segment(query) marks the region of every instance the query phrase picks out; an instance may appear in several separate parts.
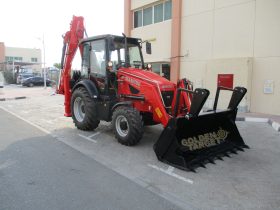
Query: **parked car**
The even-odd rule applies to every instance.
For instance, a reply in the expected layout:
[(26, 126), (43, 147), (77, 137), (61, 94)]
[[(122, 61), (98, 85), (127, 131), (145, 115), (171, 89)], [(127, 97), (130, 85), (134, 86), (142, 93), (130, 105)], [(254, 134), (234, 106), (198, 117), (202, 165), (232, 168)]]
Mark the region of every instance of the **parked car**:
[(20, 74), (19, 76), (18, 74), (17, 80), (17, 84), (22, 84), (22, 82), (28, 78), (33, 77), (33, 74)]
[[(31, 77), (26, 79), (22, 82), (22, 86), (32, 87), (33, 86), (43, 86), (44, 84), (44, 79), (45, 78), (41, 77), (35, 76), (37, 77)], [(46, 85), (49, 86), (52, 84), (52, 81), (48, 79), (46, 79)]]

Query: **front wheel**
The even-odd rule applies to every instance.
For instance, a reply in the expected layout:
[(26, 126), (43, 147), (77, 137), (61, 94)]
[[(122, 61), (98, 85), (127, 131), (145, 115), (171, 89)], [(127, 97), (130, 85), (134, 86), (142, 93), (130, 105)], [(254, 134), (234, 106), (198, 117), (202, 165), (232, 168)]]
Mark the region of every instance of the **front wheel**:
[(85, 88), (81, 87), (77, 89), (76, 89), (73, 94), (71, 100), (71, 109), (73, 121), (76, 127), (81, 130), (93, 130), (97, 128), (100, 122), (100, 121), (95, 118), (97, 118), (96, 103), (90, 96), (88, 92)]
[(118, 142), (124, 145), (128, 146), (132, 146), (137, 144), (141, 139), (143, 135), (143, 124), (142, 117), (139, 112), (135, 109), (131, 107), (125, 107), (121, 106), (121, 107), (116, 108), (113, 114), (112, 119), (112, 123), (115, 136), (117, 138)]

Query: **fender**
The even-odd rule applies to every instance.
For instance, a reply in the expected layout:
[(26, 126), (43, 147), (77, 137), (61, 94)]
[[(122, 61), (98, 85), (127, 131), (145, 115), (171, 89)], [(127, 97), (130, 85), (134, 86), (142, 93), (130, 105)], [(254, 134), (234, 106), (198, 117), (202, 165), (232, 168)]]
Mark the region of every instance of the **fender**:
[(88, 92), (91, 98), (99, 98), (99, 93), (97, 88), (93, 82), (91, 80), (87, 79), (88, 80), (82, 80), (75, 84), (73, 88), (72, 89), (72, 94), (77, 88), (82, 87), (86, 88), (86, 89)]
[(117, 107), (122, 106), (132, 106), (132, 102), (130, 101), (121, 101), (123, 102), (119, 102), (115, 104), (114, 105), (111, 110), (112, 110), (112, 113)]

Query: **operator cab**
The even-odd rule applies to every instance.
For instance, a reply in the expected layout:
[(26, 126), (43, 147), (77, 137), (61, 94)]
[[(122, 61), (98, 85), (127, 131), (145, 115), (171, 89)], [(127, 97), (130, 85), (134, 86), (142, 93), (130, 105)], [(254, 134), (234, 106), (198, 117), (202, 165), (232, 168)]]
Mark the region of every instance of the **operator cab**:
[(123, 37), (119, 36), (114, 36), (109, 42), (109, 64), (112, 64), (112, 70), (115, 71), (119, 69), (121, 67), (131, 67), (135, 68), (142, 69), (144, 68), (144, 64), (142, 54), (141, 48), (142, 48), (140, 39)]
[(101, 75), (106, 76), (106, 70), (111, 68), (107, 68), (111, 66), (113, 71), (117, 71), (120, 67), (130, 67), (144, 69), (144, 64), (141, 49), (142, 48), (141, 39), (127, 37), (123, 36), (107, 35), (102, 35), (85, 39), (80, 43), (83, 45), (82, 66), (82, 71), (88, 72), (90, 69), (90, 73), (96, 76)]
[(132, 68), (143, 69), (145, 68), (143, 60), (141, 39), (126, 37), (127, 36), (103, 35), (83, 39), (82, 42), (79, 44), (83, 46), (81, 74), (83, 78), (88, 78), (93, 80), (99, 90), (101, 95), (111, 95), (110, 93), (115, 92), (109, 90), (116, 86), (115, 81), (116, 80), (116, 76), (115, 72), (122, 68)]

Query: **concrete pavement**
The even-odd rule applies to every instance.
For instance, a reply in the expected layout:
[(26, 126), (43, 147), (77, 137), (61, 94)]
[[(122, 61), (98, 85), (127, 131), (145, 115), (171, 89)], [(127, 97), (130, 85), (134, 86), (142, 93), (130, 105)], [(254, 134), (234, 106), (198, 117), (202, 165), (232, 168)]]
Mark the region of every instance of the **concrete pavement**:
[(109, 123), (102, 122), (100, 126), (93, 132), (86, 132), (77, 130), (73, 125), (72, 119), (63, 117), (63, 97), (58, 95), (54, 96), (45, 95), (41, 96), (33, 97), (22, 100), (17, 100), (0, 102), (1, 107), (52, 135), (57, 141), (65, 143), (74, 149), (107, 167), (143, 187), (184, 209), (272, 209), (270, 210), (279, 208), (280, 180), (279, 176), (280, 168), (278, 162), (280, 142), (280, 133), (273, 130), (268, 123), (242, 122), (237, 123), (244, 140), (251, 148), (245, 152), (220, 161), (215, 165), (208, 164), (206, 169), (200, 168), (197, 173), (189, 173), (174, 168), (160, 162), (156, 158), (152, 148), (153, 143), (156, 141), (162, 130), (161, 126), (156, 126), (146, 127), (144, 137), (138, 146), (132, 147), (126, 147), (118, 144), (113, 135)]
[(55, 91), (55, 89), (51, 87), (46, 87), (46, 89), (43, 87), (24, 87), (20, 85), (12, 84), (10, 85), (5, 85), (3, 89), (2, 87), (0, 90), (0, 101), (11, 100), (18, 98), (27, 98), (34, 97), (47, 96), (53, 94)]
[(179, 209), (177, 206), (133, 182), (85, 155), (58, 141), (51, 136), (46, 134), (23, 121), (0, 109), (0, 169), (0, 209), (26, 209), (30, 210), (45, 209), (97, 209), (99, 210), (118, 209), (122, 210), (141, 209)]
[[(0, 89), (0, 101), (13, 100), (29, 98), (54, 95), (55, 91), (55, 87), (47, 87), (46, 89), (43, 87), (23, 87), (20, 85), (6, 85), (5, 87)], [(246, 113), (240, 112), (239, 111), (237, 120), (245, 121), (262, 122), (266, 122), (270, 124), (275, 130), (280, 132), (280, 115), (274, 115), (258, 113), (251, 113), (253, 112)]]

